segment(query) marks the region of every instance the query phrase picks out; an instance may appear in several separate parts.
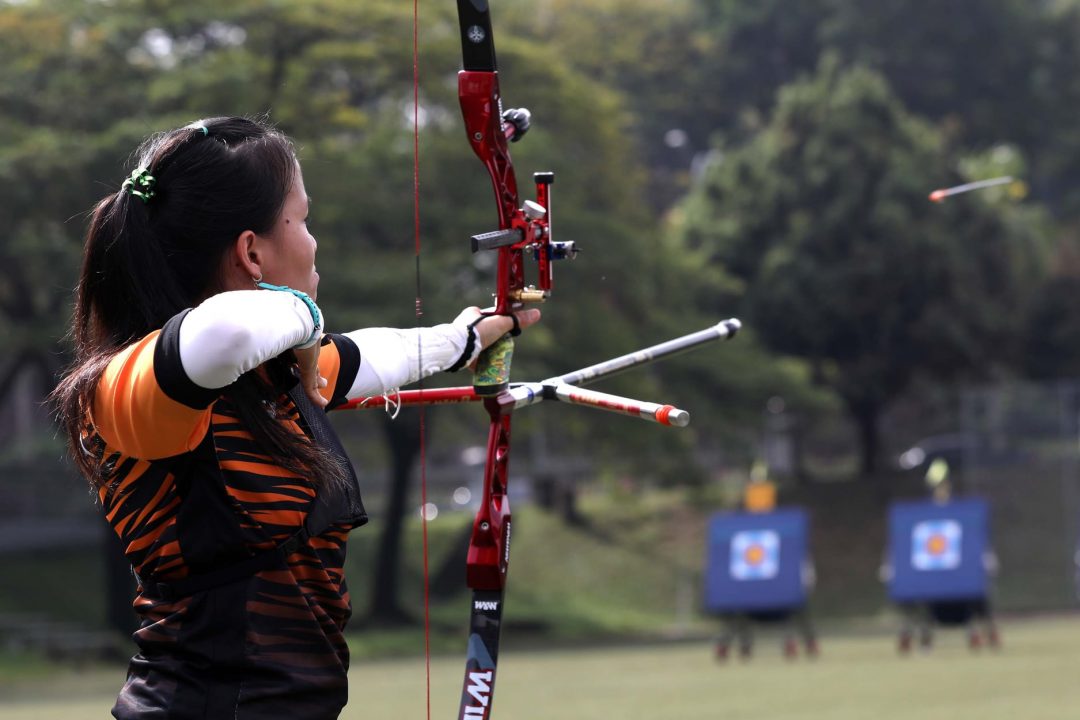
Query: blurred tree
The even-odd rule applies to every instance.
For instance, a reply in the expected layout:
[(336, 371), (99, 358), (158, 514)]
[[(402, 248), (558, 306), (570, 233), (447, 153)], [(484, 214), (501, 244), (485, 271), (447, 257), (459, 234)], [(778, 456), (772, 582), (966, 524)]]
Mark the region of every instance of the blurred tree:
[(1072, 225), (1080, 219), (1080, 135), (1073, 121), (1080, 107), (1080, 87), (1074, 73), (1080, 57), (1080, 9), (1075, 2), (1032, 2), (1028, 0), (955, 0), (946, 4), (930, 0), (844, 0), (834, 2), (829, 18), (819, 26), (822, 46), (838, 50), (849, 64), (860, 63), (881, 72), (909, 111), (941, 123), (949, 144), (963, 152), (978, 151), (1004, 142), (1017, 146), (1029, 160), (1024, 179), (1031, 185), (1032, 195)]
[(950, 379), (972, 372), (988, 373), (1010, 361), (1008, 339), (1017, 329), (1030, 286), (1040, 269), (1041, 250), (1027, 229), (972, 195), (937, 206), (927, 202), (927, 191), (958, 177), (950, 169), (939, 132), (906, 112), (880, 75), (862, 68), (842, 71), (835, 59), (825, 59), (814, 77), (781, 90), (775, 113), (766, 129), (745, 148), (729, 152), (719, 148), (704, 178), (686, 203), (682, 243), (745, 283), (742, 298), (746, 313), (770, 349), (808, 359), (818, 380), (836, 390), (860, 432), (862, 473), (875, 470), (879, 451), (878, 419), (888, 403), (906, 388), (917, 373)]
[[(412, 8), (389, 0), (315, 0), (299, 3), (121, 0), (107, 4), (62, 0), (52, 3), (0, 4), (0, 120), (7, 130), (0, 151), (0, 218), (9, 229), (0, 276), (0, 326), (9, 332), (11, 353), (23, 345), (56, 362), (55, 343), (67, 322), (69, 289), (76, 276), (83, 223), (77, 222), (101, 195), (118, 190), (133, 148), (150, 133), (214, 114), (266, 114), (296, 140), (313, 206), (312, 225), (320, 243), (321, 303), (335, 327), (413, 324), (415, 298), (412, 191)], [(556, 269), (559, 280), (543, 324), (522, 339), (515, 379), (550, 376), (669, 336), (679, 313), (658, 298), (656, 277), (667, 259), (653, 245), (658, 225), (645, 200), (644, 171), (628, 130), (633, 122), (622, 95), (588, 73), (573, 71), (542, 44), (499, 27), (498, 47), (507, 102), (534, 108), (534, 129), (514, 150), (524, 197), (531, 196), (528, 170), (557, 170), (554, 213), (556, 234), (580, 241), (586, 250), (577, 262)], [(466, 256), (468, 235), (491, 229), (496, 221), (489, 180), (463, 138), (454, 78), (461, 58), (455, 8), (449, 3), (428, 10), (422, 20), (419, 122), (421, 126), (420, 191), (425, 324), (450, 320), (464, 303), (486, 305), (493, 282), (490, 258)], [(615, 459), (625, 467), (652, 453), (667, 458), (690, 452), (689, 445), (673, 447), (644, 423), (579, 414), (562, 428), (574, 438), (563, 448)], [(610, 390), (649, 397), (659, 393), (659, 375), (616, 380)], [(355, 457), (370, 457), (380, 437), (373, 433), (347, 441)], [(396, 539), (387, 535), (383, 551), (392, 558)]]
[(833, 0), (828, 19), (819, 26), (823, 45), (839, 52), (848, 64), (862, 64), (881, 73), (910, 112), (936, 120), (949, 120), (950, 130), (966, 145), (978, 148), (1005, 140), (1027, 146), (1042, 133), (1041, 122), (1032, 118), (1035, 85), (1031, 82), (1039, 67), (1039, 53), (1049, 22), (1047, 3), (1028, 0), (953, 0), (945, 4), (934, 0)]
[(1072, 379), (1080, 377), (1080, 314), (1076, 309), (1076, 299), (1080, 290), (1080, 276), (1056, 274), (1041, 287), (1033, 306), (1025, 330), (1026, 358), (1025, 369), (1028, 376), (1039, 380)]
[(1037, 69), (1026, 81), (1035, 97), (1030, 107), (1017, 106), (1025, 111), (1026, 121), (1034, 137), (1024, 149), (1031, 158), (1033, 191), (1051, 207), (1069, 226), (1068, 233), (1073, 236), (1080, 221), (1080, 129), (1075, 121), (1080, 109), (1080, 80), (1075, 71), (1080, 61), (1080, 4), (1071, 1), (1052, 4), (1035, 47), (1040, 61)]
[(816, 26), (825, 15), (826, 0), (807, 0), (794, 4), (777, 0), (756, 2), (675, 0), (659, 3), (646, 0), (547, 0), (543, 2), (512, 3), (514, 21), (523, 34), (535, 35), (557, 51), (549, 51), (611, 87), (621, 89), (634, 111), (635, 123), (629, 128), (650, 170), (648, 201), (657, 209), (666, 210), (688, 189), (693, 159), (708, 149), (711, 135), (717, 131), (746, 133), (756, 131), (761, 112), (767, 109), (778, 87), (814, 67), (820, 50)]
[(667, 210), (688, 188), (694, 168), (717, 134), (730, 148), (751, 139), (771, 113), (778, 88), (814, 71), (824, 51), (838, 53), (845, 68), (862, 64), (883, 74), (908, 111), (941, 123), (952, 146), (976, 151), (1001, 142), (1017, 144), (1029, 159), (1034, 194), (1070, 218), (1080, 213), (1080, 194), (1074, 195), (1077, 151), (1058, 152), (1059, 146), (1072, 149), (1078, 84), (1073, 79), (1079, 45), (1080, 10), (1075, 2), (1030, 2), (1026, 0), (957, 0), (944, 4), (935, 0), (810, 0), (794, 3), (772, 0), (750, 3), (733, 0), (672, 0), (662, 3), (633, 0), (548, 0), (544, 2), (508, 3), (523, 33), (544, 38), (558, 56), (625, 93), (637, 118), (631, 129), (649, 168), (649, 199), (657, 209)]
[(1074, 380), (1080, 377), (1080, 308), (1076, 301), (1080, 288), (1080, 240), (1073, 231), (1058, 234), (1055, 238), (1050, 273), (1037, 289), (1022, 336), (1023, 366), (1026, 376), (1039, 380)]

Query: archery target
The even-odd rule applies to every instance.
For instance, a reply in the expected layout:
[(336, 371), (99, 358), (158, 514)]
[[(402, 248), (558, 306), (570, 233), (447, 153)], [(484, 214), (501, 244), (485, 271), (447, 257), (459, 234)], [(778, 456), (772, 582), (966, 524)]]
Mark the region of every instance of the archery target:
[(780, 567), (780, 535), (774, 530), (747, 530), (735, 533), (732, 537), (730, 548), (730, 572), (733, 579), (742, 581), (753, 580), (768, 580), (776, 577)]
[(953, 570), (960, 566), (963, 530), (959, 522), (949, 519), (939, 520), (928, 520), (917, 523), (912, 529), (912, 566), (917, 570), (928, 571)]

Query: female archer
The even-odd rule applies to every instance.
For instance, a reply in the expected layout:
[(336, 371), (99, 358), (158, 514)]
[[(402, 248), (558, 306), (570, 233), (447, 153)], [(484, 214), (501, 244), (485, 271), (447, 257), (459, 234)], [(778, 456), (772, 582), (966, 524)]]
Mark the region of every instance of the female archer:
[(76, 464), (91, 483), (138, 579), (136, 654), (112, 714), (118, 718), (306, 718), (336, 718), (347, 699), (348, 652), (342, 633), (351, 611), (342, 569), (348, 532), (367, 520), (354, 471), (326, 417), (326, 410), (357, 396), (380, 395), (438, 371), (460, 369), (505, 332), (537, 322), (537, 310), (490, 317), (471, 307), (450, 324), (407, 330), (372, 328), (339, 334), (324, 333), (325, 319), (317, 304), (316, 243), (306, 226), (309, 203), (294, 147), (285, 135), (258, 121), (232, 117), (203, 120), (147, 139), (138, 152), (138, 166), (116, 191), (100, 201), (91, 214), (73, 320), (75, 359), (54, 395)]

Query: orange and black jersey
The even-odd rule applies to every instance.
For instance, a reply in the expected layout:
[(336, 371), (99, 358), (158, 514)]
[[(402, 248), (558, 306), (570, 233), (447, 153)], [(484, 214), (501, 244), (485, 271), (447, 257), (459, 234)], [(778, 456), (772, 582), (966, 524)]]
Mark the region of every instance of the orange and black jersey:
[[(194, 384), (185, 373), (178, 348), (183, 313), (118, 354), (105, 370), (97, 389), (86, 445), (99, 459), (105, 479), (99, 497), (109, 523), (120, 538), (141, 585), (134, 604), (141, 621), (134, 638), (139, 648), (112, 714), (119, 719), (256, 718), (336, 718), (347, 699), (348, 650), (342, 634), (351, 612), (343, 570), (347, 533), (367, 521), (352, 472), (345, 486), (318, 483), (278, 466), (255, 442), (227, 389), (209, 390)], [(326, 445), (348, 463), (325, 421), (325, 414), (290, 391), (297, 382), (281, 362), (271, 361), (264, 365), (278, 396), (266, 400), (287, 427)], [(333, 405), (342, 401), (360, 366), (360, 351), (347, 336), (327, 335), (320, 353), (320, 372), (329, 382), (323, 392)]]

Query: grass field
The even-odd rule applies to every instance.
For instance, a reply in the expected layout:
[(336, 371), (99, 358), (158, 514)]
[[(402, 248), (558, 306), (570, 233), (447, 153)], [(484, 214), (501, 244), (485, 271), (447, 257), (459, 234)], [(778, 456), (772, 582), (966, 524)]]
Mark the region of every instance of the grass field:
[[(752, 661), (714, 662), (709, 644), (702, 642), (552, 651), (507, 651), (502, 654), (495, 703), (497, 716), (519, 720), (676, 719), (773, 720), (1055, 720), (1080, 717), (1080, 617), (1006, 622), (1003, 626), (1004, 648), (997, 652), (970, 653), (959, 632), (940, 633), (934, 652), (898, 657), (892, 637), (882, 634), (822, 638), (822, 656), (815, 661), (782, 659), (777, 642), (762, 637)], [(122, 668), (58, 669), (8, 664), (0, 675), (0, 720), (50, 719), (84, 720), (105, 718), (123, 674)], [(356, 662), (351, 675), (353, 701), (341, 718), (426, 718), (423, 660)], [(462, 680), (463, 658), (440, 657), (432, 660), (432, 718), (454, 718)]]

